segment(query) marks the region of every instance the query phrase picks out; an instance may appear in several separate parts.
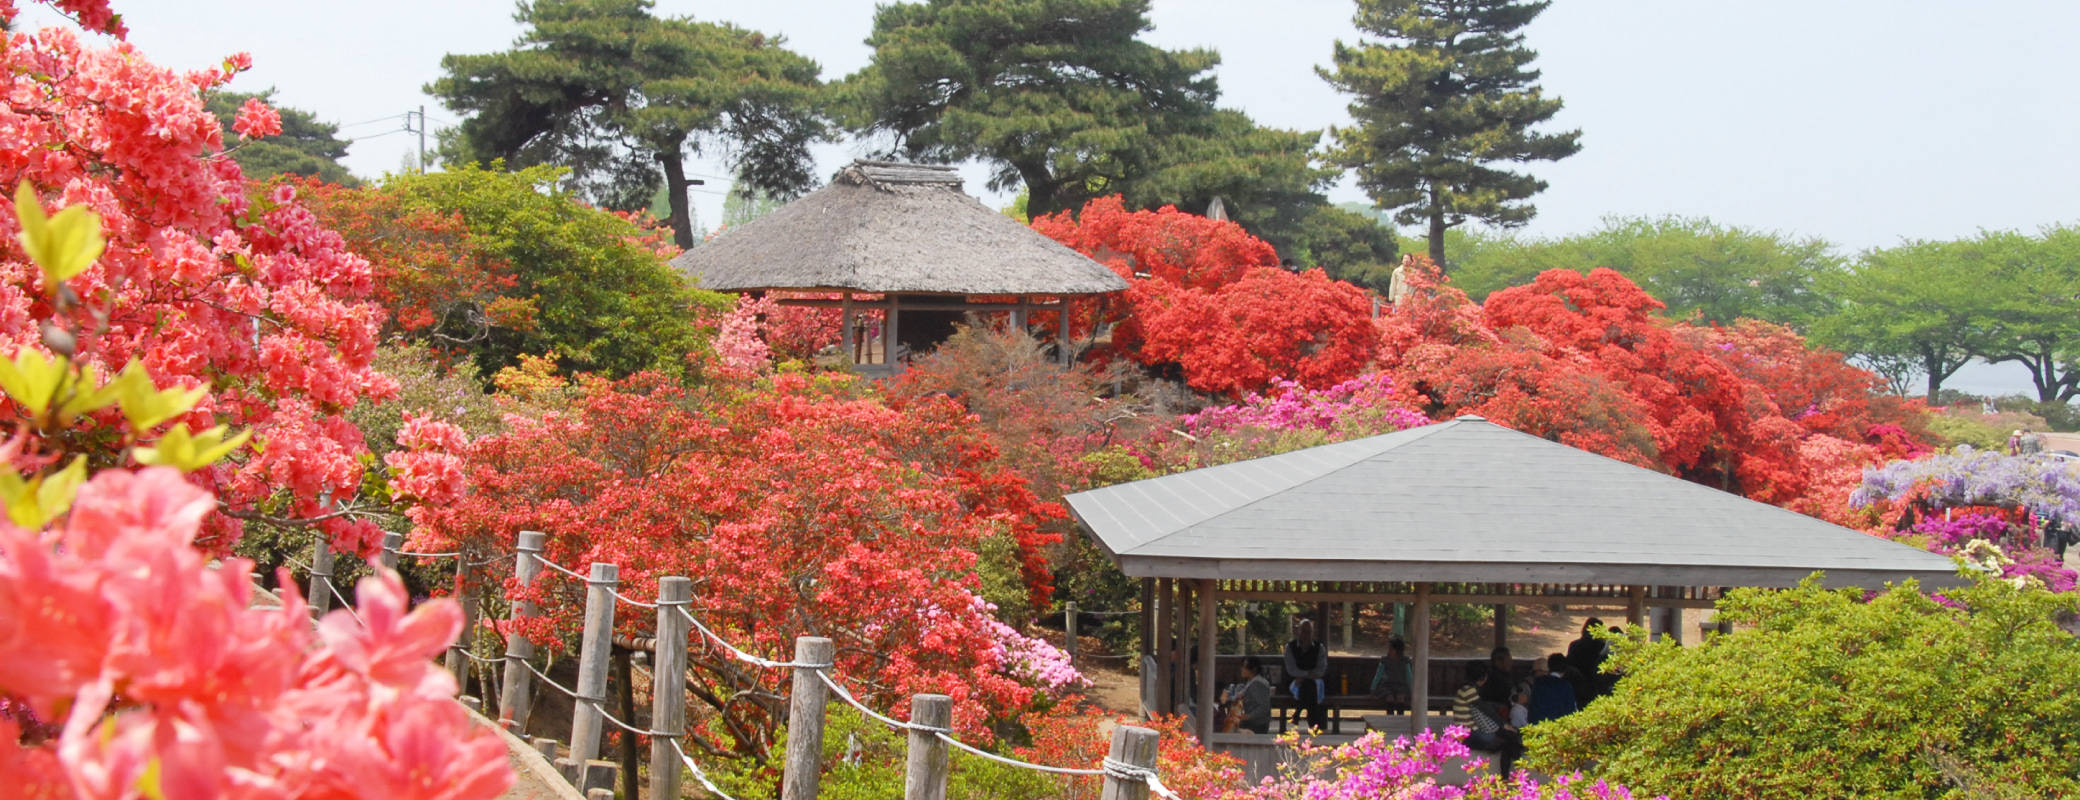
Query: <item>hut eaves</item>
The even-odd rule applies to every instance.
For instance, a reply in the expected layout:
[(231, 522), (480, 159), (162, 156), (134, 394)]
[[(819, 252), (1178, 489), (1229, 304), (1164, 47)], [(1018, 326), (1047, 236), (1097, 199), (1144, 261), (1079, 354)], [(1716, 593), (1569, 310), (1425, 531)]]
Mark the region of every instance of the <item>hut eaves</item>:
[(828, 185), (677, 257), (671, 263), (703, 288), (720, 291), (782, 290), (964, 295), (1083, 295), (1125, 290), (1128, 284), (1110, 269), (989, 208), (962, 190), (961, 179), (952, 167), (861, 161), (849, 165)]

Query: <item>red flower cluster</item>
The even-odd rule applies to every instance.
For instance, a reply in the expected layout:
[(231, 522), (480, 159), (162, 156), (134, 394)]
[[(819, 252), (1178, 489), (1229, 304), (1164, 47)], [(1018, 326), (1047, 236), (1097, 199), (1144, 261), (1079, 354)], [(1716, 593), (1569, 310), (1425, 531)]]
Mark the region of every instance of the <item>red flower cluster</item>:
[(1354, 378), (1374, 355), (1378, 342), (1370, 332), (1371, 301), (1360, 288), (1330, 279), (1319, 270), (1296, 275), (1279, 269), (1275, 249), (1232, 222), (1213, 220), (1167, 207), (1156, 211), (1127, 212), (1119, 196), (1091, 200), (1074, 218), (1067, 211), (1033, 220), (1037, 230), (1113, 268), (1132, 285), (1124, 297), (1072, 326), (1081, 333), (1099, 324), (1113, 323), (1111, 350), (1145, 366), (1175, 366), (1189, 386), (1203, 392), (1234, 396), (1264, 390), (1279, 378), (1295, 380), (1310, 388), (1323, 388)]
[[(649, 373), (614, 382), (584, 376), (568, 388), (543, 386), (539, 375), (529, 379), (534, 406), (508, 416), (508, 431), (467, 447), (467, 497), (411, 509), (418, 526), (412, 546), (510, 549), (515, 530), (547, 531), (549, 559), (581, 569), (590, 561), (619, 564), (623, 594), (652, 597), (659, 575), (691, 576), (698, 587), (692, 612), (739, 646), (772, 657), (789, 658), (796, 635), (823, 635), (839, 640), (838, 670), (867, 701), (887, 706), (920, 691), (953, 695), (960, 729), (984, 736), (991, 717), (1026, 706), (1033, 691), (1001, 672), (987, 614), (974, 600), (973, 549), (984, 536), (1007, 531), (1039, 547), (1049, 542), (1033, 525), (1063, 511), (1036, 501), (1023, 479), (995, 465), (996, 455), (958, 405), (945, 398), (922, 398), (893, 407), (861, 394), (862, 386), (847, 377), (808, 378), (790, 373), (764, 379), (726, 371), (696, 391)], [(695, 730), (716, 751), (763, 754), (784, 710), (747, 699), (754, 686), (778, 693), (786, 675), (750, 671), (717, 649), (695, 657), (693, 666), (716, 691), (700, 698), (711, 706)], [(553, 641), (576, 626), (582, 586), (548, 572), (532, 590), (550, 616), (523, 631), (537, 641)], [(646, 620), (632, 619), (629, 631), (648, 630)]]

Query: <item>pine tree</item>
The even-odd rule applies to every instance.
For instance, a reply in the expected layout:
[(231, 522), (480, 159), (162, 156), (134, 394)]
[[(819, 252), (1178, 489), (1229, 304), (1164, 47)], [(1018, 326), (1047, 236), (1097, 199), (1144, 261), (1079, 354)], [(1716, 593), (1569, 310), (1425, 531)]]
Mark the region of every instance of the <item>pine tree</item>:
[(1550, 4), (1517, 0), (1357, 0), (1356, 27), (1383, 40), (1335, 45), (1333, 70), (1317, 71), (1338, 89), (1355, 97), (1349, 108), (1357, 125), (1334, 130), (1330, 162), (1356, 171), (1359, 183), (1381, 209), (1395, 209), (1398, 224), (1427, 225), (1431, 259), (1444, 265), (1444, 232), (1471, 219), (1507, 227), (1525, 224), (1537, 211), (1527, 199), (1548, 187), (1541, 179), (1494, 166), (1499, 163), (1559, 160), (1579, 151), (1579, 130), (1553, 134), (1534, 133), (1529, 128), (1556, 115), (1563, 102), (1545, 97), (1536, 83), (1541, 73), (1526, 67), (1537, 54), (1524, 46), (1521, 30)]

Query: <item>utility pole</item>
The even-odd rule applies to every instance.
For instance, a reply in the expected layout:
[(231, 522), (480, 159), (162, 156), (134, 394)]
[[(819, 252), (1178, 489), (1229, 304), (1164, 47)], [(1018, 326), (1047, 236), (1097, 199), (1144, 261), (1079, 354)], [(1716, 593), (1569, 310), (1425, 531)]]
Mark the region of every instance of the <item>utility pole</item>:
[(416, 112), (408, 110), (405, 115), (405, 132), (416, 132), (419, 138), (418, 149), (417, 171), (423, 172), (427, 164), (426, 157), (426, 138), (428, 125), (424, 106), (422, 104)]

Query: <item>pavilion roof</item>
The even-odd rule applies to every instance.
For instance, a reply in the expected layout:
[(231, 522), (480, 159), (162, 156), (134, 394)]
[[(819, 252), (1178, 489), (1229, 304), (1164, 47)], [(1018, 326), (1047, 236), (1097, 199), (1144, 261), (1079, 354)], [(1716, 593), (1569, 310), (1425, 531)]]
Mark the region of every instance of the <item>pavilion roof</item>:
[(846, 166), (831, 183), (766, 215), (685, 252), (670, 263), (704, 288), (718, 291), (807, 290), (974, 295), (1076, 295), (1123, 291), (1128, 284), (1110, 269), (985, 205), (962, 190), (961, 180), (952, 167), (861, 161)]
[(1218, 579), (1518, 583), (1586, 583), (1681, 586), (1790, 586), (1816, 571), (1826, 571), (1826, 584), (1873, 587), (1913, 577), (1938, 587), (1958, 583), (1950, 558), (1523, 433), (1468, 415), (1448, 422), (1072, 494), (1067, 499), (1075, 515), (1129, 576)]

